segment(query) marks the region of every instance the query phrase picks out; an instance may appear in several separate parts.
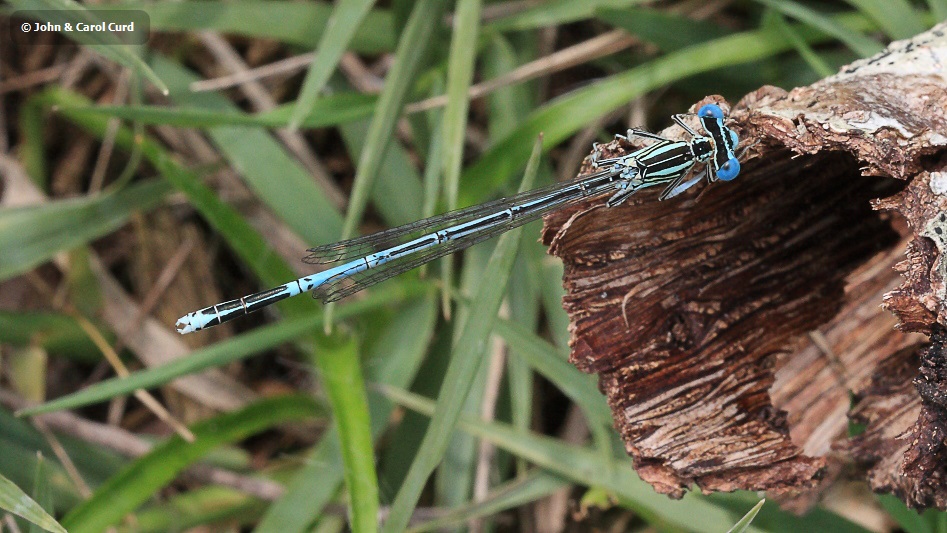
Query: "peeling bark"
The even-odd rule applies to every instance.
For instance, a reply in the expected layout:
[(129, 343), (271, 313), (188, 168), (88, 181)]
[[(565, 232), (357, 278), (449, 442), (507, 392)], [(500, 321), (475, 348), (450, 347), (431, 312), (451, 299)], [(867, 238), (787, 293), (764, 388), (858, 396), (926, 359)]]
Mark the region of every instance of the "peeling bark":
[(876, 208), (897, 212), (904, 217), (913, 231), (918, 237), (911, 242), (906, 253), (907, 259), (897, 266), (906, 279), (900, 287), (887, 295), (885, 299), (885, 306), (898, 316), (903, 330), (930, 333), (932, 326), (936, 323), (947, 326), (947, 311), (943, 304), (947, 295), (947, 234), (947, 159), (936, 166), (938, 170), (920, 173), (902, 193), (876, 202)]
[[(655, 202), (659, 190), (643, 191), (621, 206), (606, 210), (600, 199), (547, 216), (542, 239), (565, 264), (563, 304), (571, 319), (571, 361), (584, 371), (597, 373), (626, 446), (640, 475), (660, 492), (679, 498), (694, 483), (704, 491), (767, 490), (794, 509), (804, 509), (852, 457), (873, 466), (869, 475), (874, 489), (894, 492), (913, 505), (944, 507), (947, 497), (943, 467), (945, 384), (947, 364), (931, 354), (936, 342), (924, 353), (930, 362), (915, 391), (910, 378), (917, 376), (916, 347), (937, 323), (945, 324), (947, 225), (947, 174), (944, 170), (947, 148), (947, 25), (943, 24), (911, 40), (894, 43), (880, 55), (851, 64), (835, 76), (790, 92), (767, 86), (743, 98), (732, 110), (729, 124), (751, 148), (737, 182), (716, 184), (667, 202)], [(861, 393), (855, 414), (869, 424), (865, 434), (845, 446), (851, 392)], [(912, 490), (891, 482), (899, 466), (916, 474)], [(616, 140), (603, 148), (604, 158), (625, 153), (634, 148)], [(676, 126), (662, 133), (669, 138), (685, 137)], [(712, 101), (727, 107), (720, 97), (708, 97), (692, 108)], [(895, 263), (905, 276), (899, 288)], [(893, 367), (901, 381), (891, 381)]]

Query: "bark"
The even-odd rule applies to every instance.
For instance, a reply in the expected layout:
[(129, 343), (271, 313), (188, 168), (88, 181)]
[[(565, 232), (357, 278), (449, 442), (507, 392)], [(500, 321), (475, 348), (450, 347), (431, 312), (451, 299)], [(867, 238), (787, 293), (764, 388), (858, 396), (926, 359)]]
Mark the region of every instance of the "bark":
[[(563, 304), (571, 319), (571, 360), (583, 371), (597, 373), (621, 435), (640, 475), (659, 491), (678, 498), (694, 483), (703, 491), (766, 490), (794, 509), (805, 509), (852, 458), (866, 464), (873, 489), (897, 494), (911, 505), (945, 507), (947, 496), (943, 469), (947, 366), (939, 339), (925, 347), (926, 335), (946, 324), (947, 172), (947, 23), (910, 40), (894, 43), (880, 55), (848, 65), (835, 76), (790, 92), (767, 86), (743, 98), (731, 111), (728, 123), (748, 149), (738, 181), (711, 185), (666, 202), (655, 201), (660, 190), (643, 191), (621, 206), (606, 209), (601, 198), (547, 216), (542, 239), (565, 264)], [(634, 147), (615, 141), (604, 147), (604, 158), (625, 153)], [(863, 435), (847, 442), (850, 418), (868, 424)], [(685, 138), (679, 127), (662, 132), (668, 138)], [(712, 102), (728, 107), (719, 97), (708, 97), (693, 107)], [(851, 394), (859, 399), (852, 411)]]

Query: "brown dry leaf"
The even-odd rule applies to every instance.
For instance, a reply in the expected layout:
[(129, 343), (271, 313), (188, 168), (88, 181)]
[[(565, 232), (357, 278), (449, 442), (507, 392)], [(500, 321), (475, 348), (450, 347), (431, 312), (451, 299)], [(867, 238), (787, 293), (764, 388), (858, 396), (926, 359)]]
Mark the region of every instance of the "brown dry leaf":
[[(947, 495), (937, 483), (920, 481), (928, 474), (940, 479), (945, 462), (924, 454), (945, 442), (939, 410), (924, 408), (933, 415), (917, 419), (920, 398), (909, 382), (918, 372), (899, 374), (901, 387), (889, 386), (890, 369), (909, 365), (923, 337), (909, 331), (929, 332), (936, 321), (945, 325), (945, 243), (937, 229), (947, 195), (947, 72), (947, 23), (910, 40), (894, 43), (878, 56), (851, 64), (835, 76), (790, 92), (767, 86), (743, 98), (731, 111), (730, 124), (745, 145), (756, 143), (743, 158), (743, 171), (735, 183), (719, 183), (677, 200), (655, 202), (659, 190), (644, 191), (613, 210), (593, 201), (547, 216), (542, 239), (565, 264), (565, 308), (571, 318), (572, 360), (581, 370), (598, 373), (618, 428), (641, 476), (659, 491), (678, 498), (694, 483), (704, 491), (767, 490), (792, 508), (803, 510), (852, 455), (874, 467), (870, 476), (875, 490), (893, 490), (890, 484), (873, 482), (905, 467), (932, 493), (921, 499), (899, 492), (912, 505), (944, 505)], [(858, 445), (846, 446), (850, 393), (862, 393), (857, 412), (869, 425)], [(884, 300), (906, 327), (895, 329), (897, 320), (879, 306), (900, 279), (893, 267), (908, 249), (904, 284)], [(628, 152), (629, 146), (615, 141), (604, 147), (605, 158)], [(892, 439), (911, 426), (915, 452)], [(926, 373), (936, 390), (943, 370)], [(662, 133), (671, 139), (685, 136), (676, 126)], [(727, 108), (719, 97), (708, 97), (693, 107), (714, 101)], [(925, 353), (940, 352), (938, 342)]]

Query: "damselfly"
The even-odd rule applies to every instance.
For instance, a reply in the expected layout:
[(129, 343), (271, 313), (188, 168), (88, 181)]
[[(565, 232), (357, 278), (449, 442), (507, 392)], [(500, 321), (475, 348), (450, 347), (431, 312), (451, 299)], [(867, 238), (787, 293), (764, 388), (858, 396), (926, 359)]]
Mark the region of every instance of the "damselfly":
[[(418, 221), (370, 235), (310, 249), (304, 261), (311, 264), (342, 264), (271, 289), (214, 305), (181, 317), (177, 323), (177, 331), (183, 334), (211, 327), (257, 310), (289, 297), (310, 291), (325, 303), (335, 301), (375, 284), (452, 252), (463, 249), (536, 219), (546, 213), (585, 198), (610, 195), (606, 202), (607, 207), (618, 205), (640, 189), (665, 184), (660, 200), (673, 197), (688, 189), (707, 174), (709, 182), (733, 180), (739, 174), (740, 165), (735, 152), (738, 142), (737, 134), (724, 125), (724, 115), (719, 105), (707, 104), (699, 109), (697, 116), (706, 135), (699, 135), (685, 123), (681, 114), (672, 117), (691, 137), (689, 141), (673, 141), (642, 130), (629, 129), (627, 136), (615, 135), (627, 141), (634, 137), (646, 138), (657, 142), (640, 150), (618, 157), (599, 160), (597, 147), (592, 159), (595, 172), (572, 182), (560, 183)], [(698, 163), (706, 165), (702, 171), (685, 181)]]

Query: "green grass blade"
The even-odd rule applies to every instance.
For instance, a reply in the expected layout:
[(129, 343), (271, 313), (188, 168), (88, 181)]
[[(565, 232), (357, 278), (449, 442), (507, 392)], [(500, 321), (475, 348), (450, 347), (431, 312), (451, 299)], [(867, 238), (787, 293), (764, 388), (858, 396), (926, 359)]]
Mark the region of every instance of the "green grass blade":
[[(54, 495), (54, 504), (57, 509), (68, 508), (82, 499), (79, 493), (63, 467), (55, 460), (56, 452), (51, 447), (47, 438), (26, 421), (19, 419), (4, 409), (0, 407), (0, 449), (5, 453), (0, 453), (0, 472), (19, 485), (25, 487), (31, 484), (37, 461), (37, 452), (41, 452), (46, 459), (44, 469)], [(115, 474), (127, 463), (126, 459), (113, 452), (66, 435), (59, 435), (59, 440), (68, 455), (74, 462), (84, 480), (91, 486), (97, 485)]]
[[(6, 479), (19, 487), (30, 488), (34, 481), (35, 471), (39, 461), (37, 451), (51, 452), (40, 435), (37, 439), (41, 443), (32, 445), (25, 443), (22, 439), (12, 438), (0, 433), (0, 449), (4, 450), (0, 457), (0, 471)], [(53, 497), (53, 507), (47, 511), (51, 514), (57, 510), (68, 509), (82, 501), (82, 497), (64, 468), (56, 461), (45, 461), (44, 475)], [(5, 430), (11, 416), (4, 411), (0, 410), (5, 420), (0, 421), (0, 430)], [(82, 474), (87, 474), (89, 469), (82, 469)]]
[[(421, 206), (418, 201), (423, 195), (420, 177), (408, 151), (398, 143), (389, 143), (382, 160), (375, 184), (371, 188), (371, 197), (375, 210), (390, 228), (425, 218), (421, 215)], [(340, 126), (342, 137), (351, 154), (362, 153), (370, 125), (367, 119)], [(351, 213), (351, 203), (348, 211)], [(357, 181), (354, 187), (358, 187)]]
[(3, 252), (0, 256), (0, 281), (29, 270), (53, 257), (56, 253), (76, 247), (114, 231), (124, 225), (130, 215), (155, 207), (172, 188), (164, 180), (150, 180), (111, 194), (99, 194), (94, 196), (50, 202), (35, 206), (0, 209), (0, 248)]
[[(234, 209), (220, 200), (212, 190), (201, 182), (198, 177), (184, 169), (159, 145), (146, 137), (134, 137), (127, 128), (119, 128), (115, 138), (116, 147), (130, 149), (135, 146), (158, 172), (176, 188), (185, 194), (190, 202), (201, 214), (224, 238), (227, 243), (266, 286), (275, 286), (298, 277), (273, 250), (268, 242)], [(61, 106), (71, 108), (89, 106), (89, 101), (83, 97), (60, 88), (52, 88), (34, 97), (34, 105)], [(103, 116), (83, 114), (74, 115), (67, 109), (61, 109), (61, 115), (95, 135), (102, 136), (107, 128), (108, 119)], [(279, 308), (291, 316), (304, 316), (312, 313), (313, 305), (302, 298), (284, 300), (278, 304)], [(332, 210), (320, 214), (320, 220), (331, 220)], [(245, 152), (242, 157), (250, 157)], [(324, 227), (317, 230), (326, 231)]]
[(916, 511), (907, 507), (903, 502), (895, 496), (890, 494), (877, 495), (877, 500), (892, 519), (907, 533), (937, 533), (927, 520), (920, 514)]
[(459, 507), (451, 509), (436, 518), (410, 528), (408, 532), (417, 533), (427, 531), (437, 531), (462, 526), (468, 521), (493, 515), (523, 505), (539, 500), (560, 489), (568, 486), (568, 482), (559, 477), (540, 470), (535, 470), (525, 477), (516, 479), (494, 488), (485, 499)]
[[(429, 133), (427, 156), (422, 178), (423, 190), (423, 199), (421, 207), (421, 214), (425, 218), (435, 215), (438, 203), (441, 197), (441, 177), (444, 161), (444, 152), (443, 148), (444, 138), (443, 129), (444, 123), (442, 109), (433, 109), (426, 112), (424, 117)], [(430, 89), (432, 95), (443, 93), (444, 76), (440, 75), (435, 77)], [(422, 265), (420, 271), (421, 276), (426, 276), (428, 271), (428, 265)], [(437, 263), (443, 265), (450, 262), (450, 258), (441, 258)], [(441, 297), (442, 305), (446, 297), (443, 293)], [(442, 284), (442, 293), (445, 288)]]
[(932, 508), (925, 510), (923, 516), (930, 525), (933, 530), (938, 533), (947, 533), (947, 513), (935, 508)]
[(579, 2), (574, 0), (555, 0), (536, 5), (515, 13), (498, 19), (490, 23), (485, 28), (491, 31), (502, 32), (528, 30), (570, 23), (594, 17), (596, 10), (606, 8), (622, 9), (637, 4), (642, 4), (646, 0), (592, 0)]
[(562, 285), (564, 270), (563, 262), (546, 257), (540, 264), (542, 289), (542, 304), (554, 346), (561, 347), (568, 346), (570, 335), (568, 329), (570, 319), (562, 306), (563, 297), (566, 291)]
[[(314, 48), (323, 36), (327, 21), (333, 11), (331, 4), (323, 2), (269, 1), (250, 0), (238, 2), (207, 0), (196, 3), (178, 2), (127, 1), (102, 6), (102, 8), (144, 10), (150, 15), (152, 31), (208, 31), (275, 40), (309, 49)], [(354, 51), (366, 54), (378, 54), (394, 49), (394, 26), (390, 11), (377, 9), (371, 11), (357, 30), (350, 44)]]
[[(415, 458), (391, 508), (389, 516), (382, 531), (393, 532), (403, 531), (406, 527), (426, 481), (441, 459), (449, 442), (473, 378), (481, 362), (506, 286), (515, 256), (521, 227), (508, 232), (501, 237), (484, 273), (484, 279), (491, 280), (472, 302), (469, 316), (457, 341), (441, 390), (441, 395), (438, 407), (420, 448), (422, 452)], [(541, 146), (541, 139), (537, 139), (520, 190), (527, 190), (531, 185), (536, 173)]]
[(37, 503), (6, 477), (0, 475), (0, 508), (8, 512), (25, 519), (32, 523), (37, 525), (48, 531), (58, 533), (67, 533), (65, 529)]
[(310, 115), (314, 104), (337, 66), (340, 59), (354, 37), (373, 4), (373, 0), (339, 0), (336, 4), (325, 25), (319, 44), (316, 49), (317, 54), (308, 71), (290, 119), (290, 128), (294, 130), (298, 128), (305, 117)]
[[(489, 133), (491, 141), (499, 139), (514, 129), (520, 120), (524, 119), (533, 105), (528, 84), (518, 84), (499, 88), (487, 95), (487, 103), (489, 111)], [(482, 76), (486, 79), (496, 79), (515, 70), (518, 62), (517, 51), (507, 38), (500, 34), (487, 35), (488, 41), (483, 58)], [(541, 184), (542, 167), (536, 183)]]
[[(590, 120), (608, 113), (649, 91), (697, 74), (762, 59), (790, 49), (792, 45), (779, 34), (771, 30), (756, 30), (731, 35), (716, 40), (682, 49), (630, 70), (603, 80), (558, 98), (537, 109), (514, 131), (492, 146), (465, 173), (462, 181), (461, 204), (474, 204), (485, 189), (497, 188), (522, 166), (533, 138), (540, 133), (544, 133), (544, 148), (548, 151), (587, 125)], [(822, 42), (831, 38), (825, 34), (803, 26), (796, 29), (807, 42)], [(835, 21), (855, 30), (861, 30), (871, 26), (863, 17), (844, 17)]]
[(316, 406), (310, 398), (302, 396), (283, 396), (260, 401), (236, 412), (220, 415), (197, 424), (192, 428), (197, 440), (189, 444), (178, 436), (173, 437), (138, 459), (95, 491), (92, 497), (72, 509), (63, 520), (63, 526), (72, 533), (99, 532), (117, 523), (127, 514), (133, 511), (173, 479), (184, 469), (220, 445), (235, 442), (279, 424), (311, 418)]
[(415, 80), (423, 58), (431, 43), (431, 38), (441, 19), (446, 3), (439, 0), (422, 0), (415, 5), (399, 41), (394, 63), (388, 75), (360, 155), (354, 184), (341, 236), (347, 238), (354, 236), (392, 139), (395, 125), (404, 105), (408, 89)]
[[(99, 43), (93, 42), (81, 32), (59, 32), (65, 37), (78, 43), (104, 57), (121, 65), (146, 78), (164, 94), (168, 94), (168, 88), (159, 76), (141, 59), (136, 51), (136, 46), (117, 43)], [(9, 0), (9, 4), (17, 9), (28, 10), (46, 10), (50, 17), (49, 22), (61, 23), (69, 23), (74, 26), (77, 22), (97, 22), (102, 20), (93, 12), (87, 9), (85, 5), (69, 0)]]
[[(146, 389), (164, 384), (176, 378), (210, 368), (222, 366), (277, 346), (310, 333), (324, 322), (324, 316), (317, 310), (300, 317), (291, 318), (269, 326), (262, 327), (190, 353), (187, 358), (178, 359), (160, 366), (132, 373), (124, 378), (114, 378), (98, 382), (73, 393), (37, 406), (26, 408), (17, 412), (17, 416), (30, 416), (41, 413), (74, 408), (103, 401), (141, 389)], [(419, 284), (413, 286), (393, 285), (381, 290), (374, 291), (366, 298), (342, 305), (338, 311), (340, 317), (347, 318), (360, 315), (372, 309), (386, 306), (430, 290), (427, 286)]]
[[(467, 95), (473, 76), (477, 53), (477, 42), (480, 26), (480, 17), (482, 10), (482, 0), (459, 0), (455, 8), (451, 43), (449, 51), (446, 94), (448, 99), (443, 115), (442, 133), (443, 137), (442, 154), (444, 168), (443, 187), (448, 211), (458, 208), (458, 198), (459, 184), (463, 162), (464, 145), (469, 106)], [(453, 287), (453, 258), (449, 256), (441, 261), (442, 282), (446, 288)], [(449, 315), (449, 298), (446, 291), (442, 295), (442, 305), (446, 315)]]
[(768, 7), (764, 14), (762, 22), (764, 26), (768, 25), (780, 32), (793, 46), (797, 52), (818, 75), (823, 78), (832, 75), (834, 71), (799, 34), (795, 29), (787, 23), (782, 14)]
[(269, 507), (253, 529), (254, 533), (300, 533), (312, 531), (311, 525), (321, 516), (326, 505), (337, 498), (345, 476), (341, 456), (337, 431), (334, 426), (323, 434), (321, 440), (312, 453), (306, 456), (304, 463), (286, 485), (286, 493)]
[[(800, 531), (830, 531), (834, 533), (868, 533), (868, 529), (823, 507), (817, 506), (809, 510), (805, 515), (797, 516), (782, 510), (776, 502), (768, 501), (759, 510), (750, 527), (776, 533), (794, 533)], [(747, 508), (758, 503), (759, 497), (756, 493), (746, 492), (718, 493), (707, 496), (706, 500), (731, 511), (734, 517), (740, 516), (745, 513)]]
[[(207, 131), (219, 150), (237, 171), (259, 200), (265, 204), (307, 243), (322, 244), (336, 240), (342, 224), (342, 217), (325, 194), (315, 183), (309, 174), (271, 133), (258, 128), (244, 127), (215, 127)], [(194, 93), (186, 89), (197, 77), (179, 65), (168, 60), (156, 58), (154, 62), (155, 69), (166, 79), (172, 90), (171, 98), (174, 102), (191, 107), (199, 107), (230, 112), (236, 109), (235, 105), (221, 95), (213, 93)], [(294, 275), (283, 279), (279, 283), (295, 279)]]
[(705, 20), (699, 21), (682, 15), (660, 10), (644, 8), (627, 8), (623, 9), (601, 8), (595, 12), (597, 18), (603, 22), (625, 30), (631, 34), (656, 45), (665, 52), (670, 52), (699, 43), (721, 38), (733, 32)]
[(787, 16), (816, 28), (846, 44), (853, 51), (863, 57), (867, 57), (879, 52), (884, 48), (881, 44), (859, 32), (843, 26), (831, 17), (791, 0), (755, 0), (756, 2), (776, 10)]
[(47, 190), (49, 181), (47, 166), (48, 162), (45, 154), (44, 145), (45, 145), (47, 120), (45, 111), (42, 106), (37, 104), (35, 99), (30, 98), (26, 100), (20, 108), (19, 129), (22, 137), (17, 153), (17, 157), (30, 179), (42, 190)]
[[(537, 221), (524, 226), (518, 255), (509, 284), (507, 301), (509, 305), (511, 320), (532, 331), (537, 328), (540, 320), (540, 292), (539, 265), (544, 255), (543, 246), (535, 240), (541, 223)], [(533, 106), (533, 96), (527, 83), (498, 89), (487, 97), (490, 120), (489, 131), (490, 139), (499, 139), (514, 129)], [(534, 385), (533, 372), (528, 363), (516, 354), (510, 354), (506, 361), (508, 384), (507, 389), (510, 400), (510, 417), (515, 427), (525, 430), (531, 426), (534, 411), (533, 406)], [(483, 76), (488, 79), (494, 79), (513, 71), (520, 60), (528, 61), (535, 57), (535, 42), (514, 48), (510, 41), (500, 34), (493, 34), (489, 40), (489, 44), (483, 57)], [(540, 165), (537, 186), (550, 182), (548, 165)], [(526, 474), (526, 464), (522, 461), (517, 461), (517, 474)]]
[[(334, 427), (322, 439), (305, 463), (287, 484), (285, 494), (269, 508), (255, 530), (258, 533), (293, 533), (309, 531), (309, 525), (323, 514), (323, 508), (335, 497), (343, 478), (341, 456)], [(400, 308), (398, 313), (385, 320), (384, 333), (365, 350), (370, 356), (364, 366), (369, 380), (399, 387), (407, 387), (413, 382), (433, 333), (437, 318), (433, 295), (429, 295)], [(387, 426), (392, 410), (392, 403), (376, 394), (369, 397), (373, 435), (377, 439)]]
[[(524, 230), (519, 253), (513, 272), (508, 293), (511, 321), (522, 326), (525, 330), (534, 331), (540, 326), (540, 270), (538, 266), (542, 259), (541, 245), (536, 242), (535, 235), (539, 234), (539, 229), (527, 226)], [(508, 384), (507, 388), (510, 399), (510, 419), (515, 427), (525, 430), (531, 428), (535, 385), (532, 367), (511, 347), (506, 362)]]
[(519, 325), (505, 320), (499, 320), (496, 325), (495, 332), (504, 338), (511, 350), (511, 355), (524, 361), (534, 370), (552, 383), (569, 398), (579, 406), (586, 418), (588, 426), (601, 453), (608, 456), (613, 436), (611, 412), (603, 395), (598, 391), (597, 380), (594, 376), (584, 374), (568, 362), (568, 355)]
[(161, 502), (135, 513), (133, 525), (116, 527), (120, 533), (159, 533), (188, 531), (197, 528), (206, 528), (212, 531), (221, 531), (232, 528), (250, 525), (256, 521), (268, 504), (235, 489), (219, 486), (212, 485), (194, 489), (168, 497)]
[(553, 384), (581, 408), (590, 425), (610, 426), (612, 423), (611, 412), (606, 403), (603, 395), (598, 391), (597, 377), (583, 373), (568, 362), (568, 355), (534, 334), (524, 329), (521, 325), (503, 319), (496, 321), (495, 332), (505, 340), (511, 349), (511, 353), (524, 359), (530, 366)]
[[(126, 128), (120, 128), (116, 136), (116, 147), (130, 149), (135, 142), (139, 145), (146, 160), (150, 162), (160, 174), (175, 187), (186, 195), (191, 203), (211, 225), (215, 227), (251, 270), (266, 284), (275, 286), (296, 276), (277, 255), (273, 254), (269, 245), (234, 209), (220, 201), (214, 193), (202, 183), (196, 175), (182, 168), (168, 152), (147, 137), (137, 140), (132, 137), (131, 131)], [(81, 96), (60, 88), (51, 88), (35, 97), (37, 102), (48, 107), (61, 106), (61, 115), (94, 135), (101, 136), (106, 131), (107, 121), (105, 117), (89, 115), (73, 115), (67, 108), (89, 106), (90, 102)], [(294, 308), (304, 310), (306, 302), (289, 299), (280, 303), (290, 305), (282, 308), (288, 310)]]
[(755, 518), (767, 500), (762, 499), (741, 518), (727, 533), (744, 533), (748, 529), (754, 518)]
[(448, 63), (447, 89), (446, 93), (448, 100), (444, 113), (444, 148), (445, 189), (448, 209), (456, 209), (460, 175), (463, 162), (463, 151), (469, 104), (467, 95), (472, 79), (475, 64), (482, 6), (482, 0), (459, 0), (454, 15), (453, 30)]
[[(440, 190), (441, 186), (440, 177), (443, 166), (443, 114), (441, 109), (431, 109), (426, 114), (427, 124), (431, 134), (428, 147), (422, 181), (424, 194), (421, 209), (421, 215), (425, 218), (435, 215), (438, 202), (440, 198)], [(432, 86), (432, 94), (440, 94), (443, 90), (443, 80), (439, 77)]]
[[(475, 482), (478, 446), (476, 439), (462, 432), (454, 431), (451, 435), (443, 458), (437, 466), (434, 475), (434, 488), (433, 497), (435, 505), (439, 507), (450, 508), (462, 505), (471, 498), (471, 489)], [(486, 268), (494, 247), (489, 243), (469, 248), (464, 254), (464, 259), (458, 282), (458, 291), (462, 294), (476, 294), (483, 288)], [(481, 412), (486, 391), (489, 367), (490, 353), (486, 348), (482, 354), (483, 360), (467, 387), (468, 392), (461, 408), (460, 416), (478, 416)], [(469, 307), (462, 307), (457, 309), (450, 324), (445, 324), (444, 330), (451, 330), (451, 337), (455, 343), (463, 332), (463, 327), (469, 316)]]
[[(303, 120), (301, 126), (311, 128), (343, 124), (363, 119), (372, 116), (376, 109), (379, 96), (371, 94), (356, 93), (349, 91), (342, 91), (336, 94), (325, 95), (314, 103), (310, 115)], [(264, 126), (271, 124), (281, 127), (288, 125), (293, 109), (293, 104), (289, 103), (278, 106), (271, 111), (261, 112), (254, 116), (265, 120)]]
[(890, 39), (906, 39), (924, 31), (925, 27), (911, 3), (906, 0), (845, 0), (851, 5), (873, 20), (884, 32)]
[(340, 443), (345, 482), (349, 497), (347, 501), (351, 530), (356, 533), (377, 531), (379, 496), (368, 403), (362, 373), (358, 347), (354, 338), (338, 332), (331, 343), (323, 343), (316, 351), (315, 357), (330, 403)]
[[(282, 128), (288, 124), (291, 108), (285, 105), (271, 111), (254, 114), (248, 114), (229, 109), (210, 109), (206, 107), (196, 107), (130, 106), (91, 106), (69, 107), (68, 111), (75, 115), (86, 113), (137, 121), (149, 125), (167, 125), (171, 126), (203, 129), (219, 126), (253, 126), (267, 128)], [(365, 118), (371, 115), (377, 103), (377, 96), (346, 92), (328, 95), (314, 103), (310, 115), (304, 119), (301, 125), (307, 128), (317, 128), (334, 126)]]
[[(660, 521), (688, 531), (715, 533), (728, 530), (734, 524), (730, 512), (717, 506), (696, 495), (686, 495), (682, 504), (656, 492), (636, 475), (628, 458), (604, 458), (596, 451), (583, 447), (567, 444), (558, 439), (516, 430), (505, 424), (462, 417), (457, 426), (463, 430), (486, 440), (507, 451), (580, 485), (601, 487), (634, 505), (634, 510), (649, 521)], [(386, 387), (385, 396), (410, 409), (431, 416), (439, 404), (409, 392)], [(702, 520), (694, 521), (693, 516), (700, 516)], [(761, 532), (752, 526), (748, 531)]]
[[(51, 488), (45, 461), (41, 452), (37, 452), (37, 462), (34, 475), (32, 494), (33, 500), (43, 509), (50, 512), (53, 512), (53, 500)], [(35, 522), (31, 521), (28, 533), (39, 533), (47, 529)]]
[(942, 21), (947, 20), (947, 0), (927, 0), (927, 3), (933, 16), (935, 21)]

